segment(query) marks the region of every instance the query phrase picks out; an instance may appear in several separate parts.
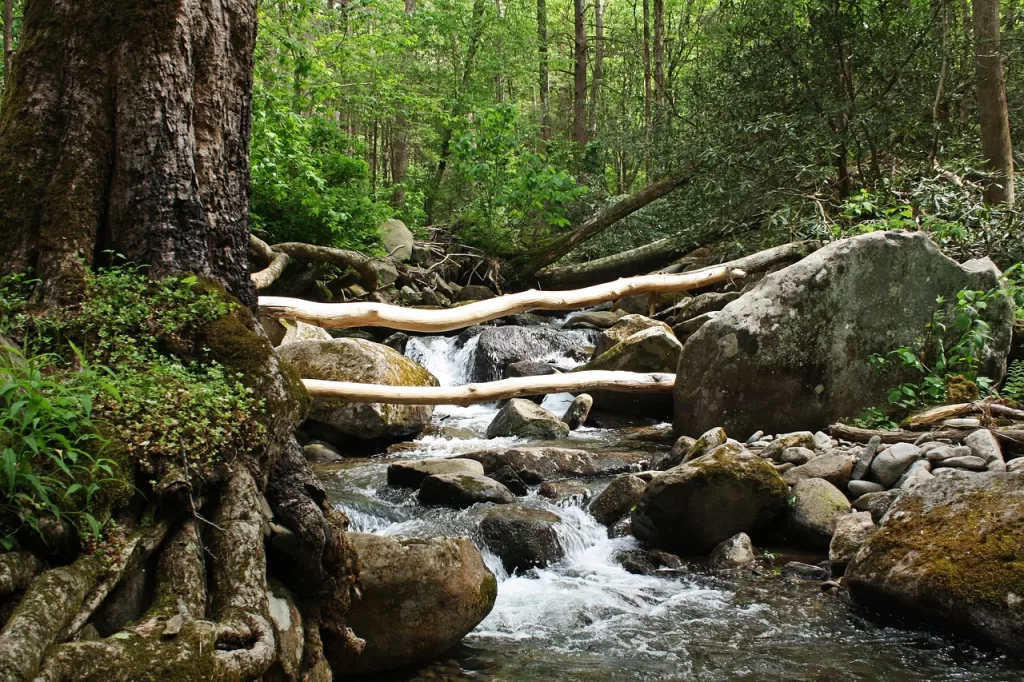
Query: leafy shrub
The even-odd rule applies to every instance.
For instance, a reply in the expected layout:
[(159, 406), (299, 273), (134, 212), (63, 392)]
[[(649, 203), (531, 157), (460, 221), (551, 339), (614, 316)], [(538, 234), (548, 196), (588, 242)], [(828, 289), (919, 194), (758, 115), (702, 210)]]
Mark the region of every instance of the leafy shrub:
[(46, 518), (71, 525), (82, 539), (97, 539), (108, 517), (111, 501), (129, 490), (124, 473), (114, 459), (103, 456), (109, 442), (101, 433), (94, 408), (99, 398), (117, 393), (105, 371), (82, 361), (79, 370), (68, 370), (57, 356), (45, 355), (24, 358), (16, 348), (0, 348), (0, 462), (2, 469), (0, 480), (0, 547), (8, 551), (18, 545), (16, 537), (27, 527), (46, 540), (39, 524)]
[[(258, 448), (266, 432), (261, 420), (266, 406), (242, 381), (242, 375), (227, 372), (201, 344), (205, 327), (231, 313), (235, 305), (217, 289), (187, 275), (152, 281), (136, 268), (117, 267), (87, 276), (86, 295), (78, 304), (51, 311), (46, 317), (31, 316), (26, 302), (31, 296), (33, 282), (22, 275), (0, 279), (0, 331), (18, 338), (28, 352), (24, 366), (10, 359), (0, 367), (0, 378), (5, 382), (0, 407), (0, 443), (4, 448), (6, 490), (21, 494), (15, 507), (0, 507), (0, 527), (9, 539), (20, 525), (37, 523), (41, 513), (69, 519), (84, 539), (98, 535), (105, 520), (96, 504), (109, 504), (110, 496), (95, 497), (105, 484), (133, 480), (136, 474), (169, 469), (153, 463), (164, 462), (195, 489), (219, 466), (251, 448)], [(29, 412), (17, 404), (38, 405)]]

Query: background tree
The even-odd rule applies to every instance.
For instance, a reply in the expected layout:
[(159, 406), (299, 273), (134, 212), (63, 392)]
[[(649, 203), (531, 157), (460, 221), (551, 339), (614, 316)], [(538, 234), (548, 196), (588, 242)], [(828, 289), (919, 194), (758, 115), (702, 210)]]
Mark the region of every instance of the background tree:
[(1003, 56), (1000, 49), (1000, 17), (998, 0), (973, 0), (973, 23), (977, 80), (978, 104), (983, 152), (989, 165), (996, 177), (990, 182), (986, 194), (986, 199), (993, 204), (1005, 203), (1011, 205), (1014, 201), (1014, 169), (1008, 110), (1002, 63)]

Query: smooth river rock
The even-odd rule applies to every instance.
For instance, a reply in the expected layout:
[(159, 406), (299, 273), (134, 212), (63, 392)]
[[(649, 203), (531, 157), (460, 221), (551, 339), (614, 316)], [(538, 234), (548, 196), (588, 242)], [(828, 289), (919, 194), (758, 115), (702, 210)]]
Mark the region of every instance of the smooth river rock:
[(487, 438), (505, 437), (509, 436), (545, 440), (567, 437), (571, 428), (549, 411), (527, 399), (513, 398), (495, 416), (486, 431)]
[(429, 660), (454, 646), (486, 617), (493, 607), (497, 593), (497, 580), (484, 563), (480, 553), (469, 538), (433, 538), (398, 540), (387, 537), (349, 532), (348, 536), (363, 565), (360, 575), (361, 599), (354, 600), (346, 618), (347, 625), (367, 642), (361, 656), (343, 671), (335, 669), (335, 677), (379, 672), (396, 669)]
[(634, 475), (626, 474), (616, 478), (588, 505), (588, 510), (597, 521), (607, 526), (611, 525), (630, 512), (637, 504), (647, 486), (646, 482)]
[(768, 524), (787, 509), (789, 493), (786, 484), (769, 462), (730, 442), (718, 447), (709, 455), (674, 468), (657, 477), (649, 483), (631, 518), (632, 533), (642, 542), (677, 553), (693, 555), (708, 552), (721, 542), (740, 532), (750, 532)]
[(827, 549), (833, 534), (833, 525), (838, 518), (849, 513), (851, 506), (845, 495), (836, 487), (824, 479), (813, 478), (799, 481), (793, 488), (793, 501), (789, 511), (788, 524), (790, 531), (807, 545), (817, 549)]
[(556, 514), (540, 509), (508, 506), (491, 509), (485, 515), (480, 524), (480, 532), (485, 545), (501, 559), (507, 571), (524, 571), (534, 567), (544, 567), (564, 557), (564, 550), (559, 541), (554, 527), (561, 521)]
[(424, 505), (433, 506), (443, 506), (460, 509), (479, 503), (507, 504), (512, 502), (516, 496), (506, 487), (497, 481), (482, 475), (453, 473), (427, 476), (421, 483), (418, 494), (419, 502)]
[(593, 453), (577, 449), (535, 446), (508, 449), (504, 451), (488, 451), (465, 454), (459, 457), (476, 460), (482, 464), (486, 473), (490, 474), (507, 465), (527, 484), (535, 484), (550, 480), (563, 478), (608, 476), (644, 470), (649, 466), (650, 457), (647, 453), (624, 452), (607, 452)]
[(467, 459), (451, 458), (436, 458), (432, 459), (408, 460), (393, 462), (387, 469), (387, 481), (389, 485), (401, 487), (418, 488), (425, 478), (437, 474), (471, 474), (484, 475), (484, 468), (479, 462)]

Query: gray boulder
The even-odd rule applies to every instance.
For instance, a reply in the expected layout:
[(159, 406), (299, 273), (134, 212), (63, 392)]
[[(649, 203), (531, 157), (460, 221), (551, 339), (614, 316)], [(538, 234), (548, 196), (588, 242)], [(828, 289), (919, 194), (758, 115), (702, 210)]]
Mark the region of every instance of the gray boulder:
[(509, 401), (497, 414), (488, 427), (486, 434), (487, 438), (509, 436), (547, 440), (567, 437), (570, 431), (569, 426), (557, 418), (552, 413), (529, 400), (514, 398)]
[(567, 409), (561, 420), (572, 430), (576, 430), (585, 423), (593, 406), (594, 399), (589, 394), (579, 394), (573, 401)]
[(455, 474), (436, 474), (424, 478), (419, 488), (418, 497), (421, 504), (432, 506), (444, 506), (459, 509), (468, 507), (478, 503), (509, 504), (516, 498), (502, 483), (482, 475), (453, 473)]
[(854, 480), (862, 480), (868, 473), (871, 465), (881, 445), (881, 438), (877, 435), (871, 437), (868, 443), (858, 452), (857, 459), (851, 477)]
[(1001, 447), (995, 435), (989, 429), (980, 429), (970, 434), (964, 441), (965, 445), (970, 448), (972, 456), (982, 459), (986, 468), (994, 471), (1005, 470), (1005, 462)]
[(816, 456), (815, 451), (804, 447), (791, 447), (783, 450), (781, 457), (781, 462), (790, 463), (798, 466), (809, 463)]
[(888, 490), (883, 492), (875, 492), (864, 494), (856, 499), (853, 504), (853, 508), (859, 511), (866, 511), (870, 513), (875, 524), (880, 523), (899, 494), (900, 490)]
[(597, 329), (601, 330), (610, 328), (626, 313), (621, 310), (614, 311), (598, 311), (574, 314), (567, 319), (563, 326), (563, 329)]
[(874, 482), (861, 480), (851, 480), (848, 485), (847, 489), (851, 496), (856, 499), (863, 495), (871, 493), (882, 492), (886, 490), (885, 486)]
[(611, 525), (630, 512), (639, 501), (647, 485), (645, 481), (631, 474), (627, 474), (615, 478), (590, 504), (588, 509), (597, 521), (605, 525)]
[(892, 487), (910, 466), (921, 457), (921, 448), (909, 443), (897, 443), (890, 446), (877, 455), (873, 460), (870, 467), (870, 478), (876, 482), (886, 487)]
[(833, 533), (833, 525), (836, 519), (850, 512), (850, 504), (845, 495), (837, 488), (826, 480), (813, 478), (799, 481), (793, 488), (793, 503), (789, 510), (788, 525), (791, 532), (812, 548), (824, 549), (829, 547)]
[(542, 376), (555, 374), (559, 374), (562, 372), (552, 364), (528, 360), (510, 363), (505, 370), (505, 378), (511, 378), (537, 376)]
[(461, 302), (492, 299), (497, 295), (487, 287), (480, 285), (468, 285), (461, 288), (456, 297), (457, 302)]
[(476, 460), (482, 464), (486, 473), (490, 474), (507, 465), (527, 483), (534, 484), (561, 478), (609, 476), (645, 469), (649, 462), (649, 455), (644, 453), (614, 452), (593, 453), (576, 449), (535, 446), (508, 449), (504, 451), (468, 453), (460, 457)]
[(524, 481), (507, 465), (491, 473), (490, 477), (503, 485), (517, 497), (522, 497), (528, 494), (528, 488)]
[(397, 461), (389, 465), (387, 472), (387, 481), (389, 485), (401, 487), (419, 488), (424, 479), (430, 476), (440, 474), (461, 474), (480, 475), (484, 474), (483, 466), (478, 462), (473, 460), (456, 458), (445, 458), (443, 459), (426, 459)]
[(584, 337), (582, 332), (568, 332), (556, 330), (549, 327), (529, 326), (504, 326), (498, 327), (472, 328), (460, 335), (461, 339), (479, 335), (474, 356), (473, 381), (483, 382), (498, 380), (505, 377), (506, 368), (511, 364), (522, 361), (548, 360), (563, 356), (582, 345)]
[[(682, 458), (681, 462), (689, 462), (704, 456), (708, 454), (720, 446), (725, 444), (728, 438), (725, 430), (720, 427), (717, 427), (706, 432), (689, 445)], [(678, 445), (683, 437), (676, 441)]]
[(480, 534), (488, 549), (498, 556), (508, 571), (524, 571), (534, 567), (544, 567), (564, 557), (564, 550), (559, 542), (555, 527), (561, 520), (554, 513), (538, 509), (518, 507), (497, 507), (488, 511), (480, 523)]
[[(694, 435), (719, 424), (731, 433), (750, 433), (760, 427), (773, 432), (820, 428), (883, 401), (888, 388), (914, 376), (876, 373), (868, 363), (869, 356), (914, 343), (934, 314), (937, 295), (953, 301), (957, 292), (967, 287), (986, 290), (998, 286), (999, 272), (990, 260), (972, 261), (961, 266), (941, 253), (939, 247), (922, 233), (876, 232), (834, 242), (795, 264), (771, 274), (701, 327), (687, 342), (680, 356), (675, 387), (675, 427), (679, 432)], [(998, 380), (1002, 376), (1009, 347), (1012, 316), (1008, 302), (993, 303), (985, 313), (992, 331), (982, 364), (983, 373)]]
[(799, 431), (794, 433), (780, 434), (765, 447), (760, 453), (762, 457), (778, 462), (782, 462), (782, 454), (787, 448), (800, 447), (809, 449), (813, 451), (815, 447), (814, 435), (808, 431)]
[(877, 529), (870, 512), (855, 512), (837, 517), (829, 549), (829, 560), (832, 573), (837, 576), (842, 575), (850, 562), (862, 546), (867, 542)]
[(901, 492), (879, 529), (853, 559), (845, 574), (852, 595), (858, 602), (905, 614), (914, 614), (981, 637), (1019, 656), (1024, 652), (1024, 475), (1008, 473), (962, 474), (954, 472)]
[(698, 554), (709, 551), (722, 541), (738, 533), (753, 531), (771, 522), (788, 507), (788, 487), (770, 463), (739, 446), (730, 443), (721, 446), (706, 456), (674, 468), (655, 478), (648, 485), (631, 517), (632, 533), (643, 542), (677, 553)]
[(414, 244), (414, 235), (402, 221), (395, 219), (389, 219), (382, 224), (380, 228), (385, 249), (393, 260), (399, 262), (406, 262), (411, 258)]
[(322, 464), (339, 462), (344, 459), (343, 455), (335, 448), (329, 444), (317, 441), (315, 441), (303, 446), (303, 453), (306, 460), (312, 463)]
[(285, 331), (279, 345), (283, 345), (308, 340), (329, 340), (333, 339), (326, 329), (300, 321), (280, 320), (281, 325), (283, 326)]
[(714, 548), (710, 556), (710, 565), (716, 568), (723, 569), (737, 568), (753, 563), (756, 559), (755, 551), (749, 536), (745, 533), (740, 533), (720, 543)]
[(360, 574), (361, 600), (354, 600), (346, 616), (346, 624), (366, 641), (366, 647), (358, 658), (342, 668), (334, 667), (335, 675), (358, 675), (395, 669), (430, 660), (454, 646), (486, 617), (493, 607), (497, 592), (497, 580), (484, 563), (480, 553), (468, 538), (436, 538), (397, 540), (386, 537), (356, 533), (347, 533), (362, 565)]
[(598, 335), (594, 350), (594, 357), (596, 358), (616, 345), (624, 341), (635, 333), (651, 328), (658, 328), (671, 335), (671, 328), (666, 324), (641, 315), (631, 314), (619, 318), (614, 325)]
[[(387, 346), (361, 339), (339, 338), (339, 339), (301, 341), (284, 345), (277, 349), (279, 357), (303, 378), (404, 386), (438, 386), (438, 380), (425, 369)], [(405, 405), (390, 405), (370, 403), (350, 403), (342, 400), (317, 398), (313, 402), (308, 418), (327, 425), (341, 436), (336, 444), (344, 446), (351, 437), (366, 440), (404, 438), (418, 433), (429, 423), (433, 413), (433, 406)]]

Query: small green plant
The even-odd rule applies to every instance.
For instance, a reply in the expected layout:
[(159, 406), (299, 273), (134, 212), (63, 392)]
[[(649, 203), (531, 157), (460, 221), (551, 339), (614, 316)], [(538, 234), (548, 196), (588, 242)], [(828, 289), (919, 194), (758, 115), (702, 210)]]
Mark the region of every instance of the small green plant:
[(0, 546), (7, 551), (18, 545), (16, 537), (26, 526), (46, 540), (40, 525), (45, 518), (72, 526), (82, 540), (98, 539), (106, 521), (112, 495), (129, 487), (116, 461), (103, 456), (108, 443), (94, 417), (94, 406), (100, 393), (116, 393), (106, 372), (83, 361), (79, 354), (80, 369), (68, 370), (55, 355), (24, 357), (17, 349), (5, 347), (0, 350), (0, 462), (2, 466), (0, 489)]
[(1009, 367), (1006, 380), (1001, 390), (1001, 395), (1019, 403), (1024, 401), (1024, 361), (1018, 359), (1013, 361)]

